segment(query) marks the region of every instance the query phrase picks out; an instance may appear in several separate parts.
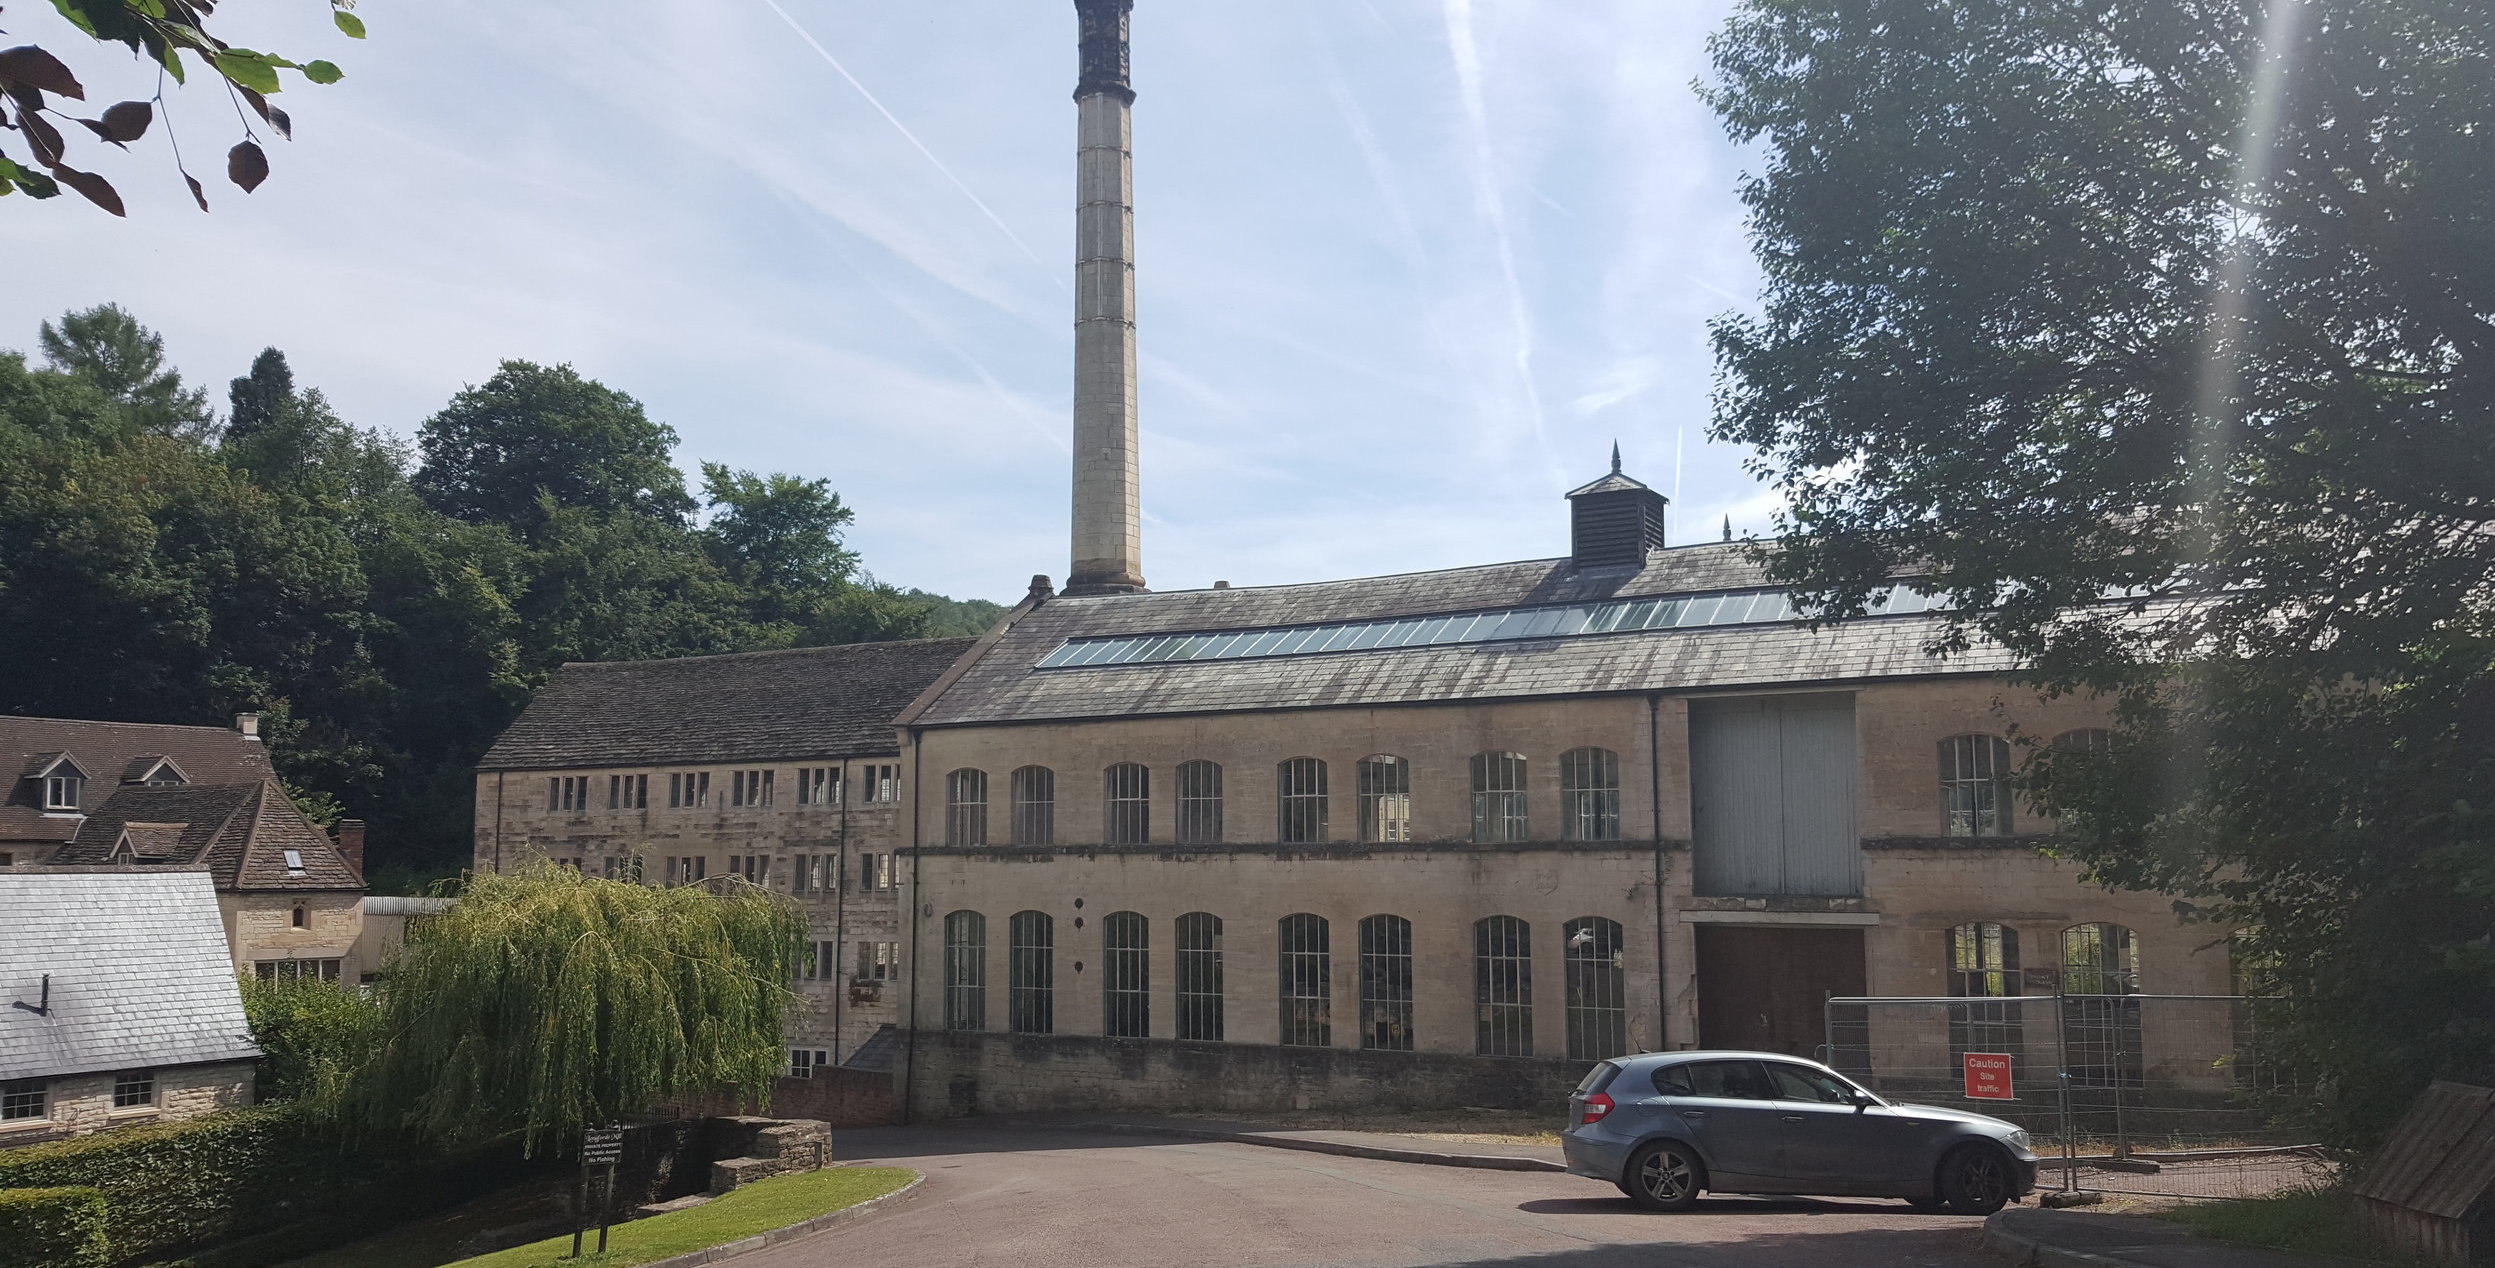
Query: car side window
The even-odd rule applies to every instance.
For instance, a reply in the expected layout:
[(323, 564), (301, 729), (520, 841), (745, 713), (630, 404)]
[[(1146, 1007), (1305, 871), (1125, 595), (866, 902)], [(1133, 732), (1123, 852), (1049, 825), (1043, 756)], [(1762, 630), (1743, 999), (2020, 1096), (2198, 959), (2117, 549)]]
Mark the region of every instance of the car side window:
[(1777, 1087), (1779, 1099), (1832, 1104), (1851, 1104), (1851, 1088), (1827, 1074), (1804, 1067), (1770, 1061), (1766, 1066)]
[(1679, 1068), (1685, 1070), (1694, 1096), (1736, 1099), (1767, 1100), (1777, 1099), (1777, 1092), (1755, 1061), (1746, 1060), (1723, 1060), (1692, 1063)]
[(1658, 1068), (1653, 1075), (1653, 1083), (1658, 1093), (1667, 1096), (1690, 1096), (1694, 1095), (1688, 1071), (1689, 1067), (1685, 1065)]

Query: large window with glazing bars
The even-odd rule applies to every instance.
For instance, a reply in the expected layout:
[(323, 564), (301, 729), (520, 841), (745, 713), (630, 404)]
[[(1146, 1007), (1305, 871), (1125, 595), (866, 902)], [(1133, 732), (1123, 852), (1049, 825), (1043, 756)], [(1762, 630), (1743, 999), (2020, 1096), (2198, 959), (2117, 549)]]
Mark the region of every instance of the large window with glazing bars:
[(1598, 1062), (1628, 1051), (1623, 929), (1619, 922), (1599, 917), (1579, 917), (1564, 924), (1565, 1015), (1569, 1059)]
[(955, 846), (979, 846), (987, 844), (987, 777), (985, 771), (965, 768), (950, 772), (946, 778), (946, 843)]
[(1380, 913), (1362, 919), (1359, 924), (1361, 1047), (1373, 1049), (1407, 1051), (1414, 1048), (1412, 927), (1409, 919)]
[(1360, 840), (1366, 842), (1405, 842), (1411, 840), (1410, 764), (1404, 758), (1388, 755), (1375, 755), (1361, 760), (1356, 766)]
[(2007, 836), (2012, 832), (2010, 783), (2012, 754), (2007, 741), (1997, 736), (1973, 734), (1950, 737), (1939, 743), (1939, 768), (1944, 837), (1984, 837)]
[(1176, 840), (1182, 844), (1219, 844), (1223, 838), (1223, 769), (1219, 764), (1205, 760), (1194, 760), (1181, 764), (1176, 771)]
[(1532, 1020), (1530, 926), (1523, 920), (1508, 916), (1492, 916), (1475, 922), (1476, 957), (1477, 1054), (1491, 1056), (1532, 1056)]
[(1575, 841), (1615, 841), (1621, 838), (1621, 804), (1618, 754), (1594, 746), (1570, 750), (1561, 756), (1561, 807), (1563, 839)]
[(2141, 1003), (2129, 997), (2140, 991), (2139, 943), (2135, 932), (2117, 923), (2093, 922), (2065, 928), (2062, 937), (2062, 1025), (2066, 1069), (2072, 1089), (2141, 1087), (2144, 1069)]
[(1009, 782), (1012, 843), (1017, 845), (1044, 846), (1053, 844), (1054, 802), (1054, 772), (1049, 767), (1025, 766), (1012, 771)]
[(1473, 840), (1487, 843), (1524, 841), (1528, 835), (1527, 762), (1522, 755), (1504, 752), (1479, 753), (1471, 759)]
[(1278, 924), (1282, 1045), (1325, 1047), (1331, 1045), (1330, 1016), (1330, 932), (1328, 922), (1319, 915), (1300, 913), (1284, 917)]
[(943, 960), (946, 1028), (973, 1031), (986, 1029), (985, 996), (985, 960), (987, 945), (984, 915), (976, 911), (965, 910), (952, 912), (945, 918)]
[(1150, 825), (1149, 768), (1135, 763), (1119, 763), (1105, 770), (1104, 841), (1112, 845), (1138, 845), (1150, 843)]
[(1112, 913), (1103, 920), (1104, 945), (1105, 1033), (1108, 1037), (1144, 1038), (1149, 1036), (1149, 939), (1147, 919), (1139, 913), (1125, 911)]
[[(1947, 933), (1947, 995), (1975, 999), (2015, 996), (2022, 993), (2017, 930), (1999, 923), (1973, 922), (1952, 927)], [(2020, 1007), (2017, 1003), (1972, 1003), (1948, 1005), (1948, 1022), (1953, 1056), (1974, 1052), (2020, 1054), (2022, 1034)], [(2023, 1068), (2023, 1060), (2013, 1067)]]
[(1327, 766), (1324, 761), (1311, 757), (1296, 757), (1281, 763), (1277, 769), (1277, 840), (1282, 843), (1311, 844), (1327, 840), (1328, 824)]
[(1181, 915), (1174, 923), (1176, 962), (1175, 1002), (1177, 1009), (1175, 1035), (1179, 1040), (1220, 1041), (1224, 1037), (1222, 921), (1210, 913), (1194, 912)]
[(1048, 914), (1026, 909), (1009, 917), (1008, 980), (1009, 1030), (1021, 1033), (1047, 1034), (1053, 1032), (1053, 920)]

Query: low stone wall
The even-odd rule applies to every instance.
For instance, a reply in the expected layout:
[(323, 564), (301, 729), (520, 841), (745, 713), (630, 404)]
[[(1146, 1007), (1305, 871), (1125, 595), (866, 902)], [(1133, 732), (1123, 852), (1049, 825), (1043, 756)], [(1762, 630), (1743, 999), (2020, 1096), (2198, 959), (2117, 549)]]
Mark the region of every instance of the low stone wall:
[(768, 1108), (739, 1103), (734, 1094), (680, 1095), (655, 1112), (688, 1118), (705, 1118), (765, 1112), (778, 1117), (819, 1121), (835, 1128), (885, 1125), (898, 1121), (898, 1100), (893, 1073), (840, 1067), (818, 1067), (807, 1078), (783, 1077), (776, 1080)]
[(1281, 1110), (1474, 1107), (1548, 1111), (1557, 1124), (1569, 1093), (1591, 1064), (1579, 1061), (1164, 1040), (932, 1031), (915, 1036), (915, 1077), (909, 1080), (911, 1115), (919, 1120), (989, 1113), (1196, 1110), (1246, 1114)]

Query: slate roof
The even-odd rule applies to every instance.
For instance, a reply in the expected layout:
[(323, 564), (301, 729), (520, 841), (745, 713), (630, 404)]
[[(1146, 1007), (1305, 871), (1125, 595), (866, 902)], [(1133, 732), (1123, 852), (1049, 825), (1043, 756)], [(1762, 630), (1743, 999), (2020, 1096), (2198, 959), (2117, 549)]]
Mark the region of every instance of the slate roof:
[(647, 661), (565, 664), (481, 759), (481, 770), (529, 770), (897, 754), (892, 720), (978, 640), (947, 638)]
[[(0, 869), (0, 1080), (253, 1059), (260, 1052), (251, 1041), (211, 879), (199, 871), (44, 872)], [(12, 1003), (42, 1004), (44, 974), (51, 976), (48, 1014), (7, 1006)]]
[(1943, 663), (1923, 651), (1944, 617), (1925, 615), (1870, 618), (1815, 632), (1796, 625), (1737, 626), (1283, 657), (1038, 670), (1037, 663), (1068, 638), (1262, 628), (1754, 588), (1768, 584), (1744, 543), (1684, 547), (1651, 553), (1644, 567), (1575, 570), (1565, 558), (1344, 581), (1255, 588), (1050, 599), (1024, 615), (945, 691), (906, 720), (926, 726), (1118, 716), (1362, 705), (1851, 681), (1892, 677), (2003, 672), (2017, 667), (2009, 653), (1988, 643)]
[[(205, 867), (219, 889), (300, 891), (362, 889), (364, 883), (338, 853), (332, 840), (308, 821), (273, 779), (238, 785), (123, 786), (87, 817), (76, 837), (53, 855), (54, 865), (99, 865), (116, 862), (112, 852), (126, 830), (141, 843), (170, 844), (170, 863)], [(294, 849), (305, 866), (298, 872), (287, 867), (283, 854)]]
[(158, 757), (172, 758), (187, 780), (207, 784), (251, 784), (274, 774), (263, 745), (229, 728), (0, 716), (0, 763), (15, 755), (22, 758), (21, 775), (0, 800), (0, 841), (66, 842), (78, 830), (75, 818), (42, 812), (39, 788), (27, 778), (53, 757), (66, 754), (87, 774), (89, 808), (114, 790), (98, 781), (143, 772)]

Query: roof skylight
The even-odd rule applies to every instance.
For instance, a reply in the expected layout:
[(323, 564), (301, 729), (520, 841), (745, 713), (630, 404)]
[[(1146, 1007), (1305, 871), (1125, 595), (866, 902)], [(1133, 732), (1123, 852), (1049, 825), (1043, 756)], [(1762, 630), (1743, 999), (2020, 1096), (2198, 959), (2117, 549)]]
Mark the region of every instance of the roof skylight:
[[(1121, 636), (1068, 640), (1038, 663), (1043, 669), (1257, 658), (1728, 626), (1789, 623), (1797, 617), (1784, 590), (1751, 590), (1712, 594), (1619, 599), (1595, 603), (1503, 609), (1492, 611), (1251, 630)], [(1947, 605), (1940, 598), (1923, 596), (1901, 583), (1870, 605), (1876, 615), (1901, 615), (1934, 611)]]

